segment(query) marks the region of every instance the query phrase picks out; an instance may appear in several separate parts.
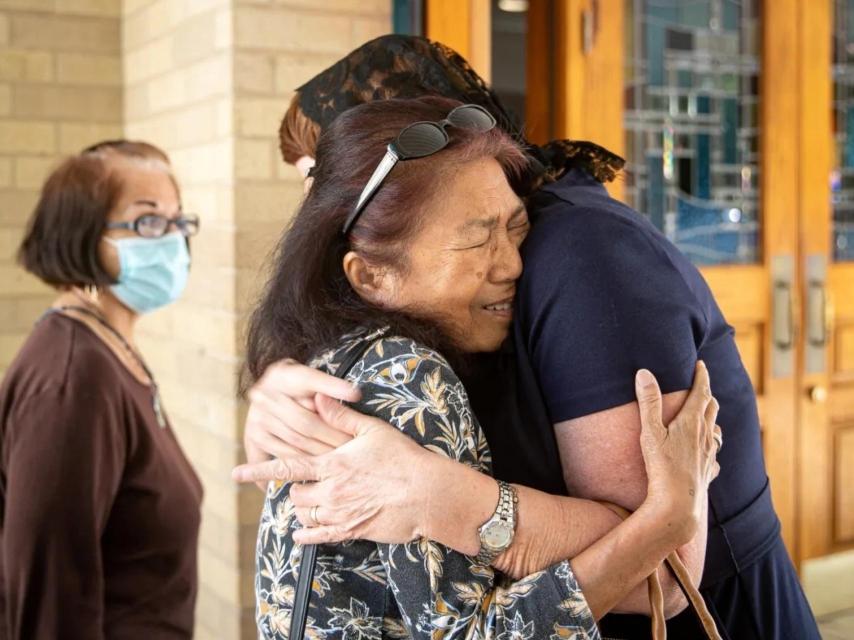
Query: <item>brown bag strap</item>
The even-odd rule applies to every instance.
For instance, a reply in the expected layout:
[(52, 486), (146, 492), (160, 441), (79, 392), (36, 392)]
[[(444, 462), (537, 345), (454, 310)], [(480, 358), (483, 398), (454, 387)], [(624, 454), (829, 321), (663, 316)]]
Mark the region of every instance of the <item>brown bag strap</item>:
[[(692, 582), (691, 577), (678, 554), (674, 551), (667, 556), (664, 563), (676, 580), (703, 627), (707, 640), (722, 640), (715, 623), (701, 595)], [(667, 635), (664, 612), (664, 599), (657, 571), (654, 571), (647, 579), (651, 616), (651, 630), (653, 640), (666, 640)], [(629, 511), (615, 504), (606, 502), (599, 503), (608, 508), (624, 520), (631, 515)]]

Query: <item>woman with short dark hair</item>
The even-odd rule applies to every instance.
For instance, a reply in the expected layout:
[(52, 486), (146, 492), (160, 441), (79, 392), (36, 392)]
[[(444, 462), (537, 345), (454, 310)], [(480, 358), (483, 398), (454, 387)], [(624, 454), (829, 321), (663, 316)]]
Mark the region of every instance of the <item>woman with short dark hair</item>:
[(118, 140), (100, 143), (61, 163), (46, 180), (19, 251), (20, 265), (58, 291), (57, 299), (39, 320), (9, 368), (0, 387), (0, 508), (2, 512), (0, 582), (4, 606), (0, 611), (0, 636), (11, 639), (56, 638), (191, 638), (197, 582), (196, 554), (202, 486), (174, 437), (155, 381), (135, 343), (135, 324), (140, 315), (174, 302), (184, 290), (189, 270), (188, 237), (198, 231), (198, 217), (182, 213), (179, 191), (165, 153), (148, 143)]

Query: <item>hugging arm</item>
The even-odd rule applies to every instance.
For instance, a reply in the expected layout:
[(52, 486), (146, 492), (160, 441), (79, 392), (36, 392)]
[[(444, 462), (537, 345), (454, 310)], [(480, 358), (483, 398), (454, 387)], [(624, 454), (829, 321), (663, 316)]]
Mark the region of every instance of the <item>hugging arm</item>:
[[(352, 442), (320, 456), (298, 455), (239, 469), (235, 476), (244, 481), (274, 478), (284, 480), (320, 480), (310, 485), (293, 485), (290, 494), (302, 524), (311, 525), (309, 513), (313, 505), (322, 505), (315, 513), (324, 525), (295, 531), (295, 541), (303, 543), (336, 541), (360, 538), (383, 542), (405, 542), (421, 535), (468, 555), (475, 555), (480, 547), (476, 529), (493, 513), (498, 495), (495, 479), (473, 468), (420, 447), (381, 420), (363, 415), (320, 395), (314, 402), (323, 421), (355, 436)], [(596, 617), (603, 615), (657, 567), (664, 556), (691, 537), (692, 506), (675, 502), (672, 487), (659, 487), (659, 493), (624, 524), (606, 508), (592, 501), (549, 495), (519, 486), (519, 511), (516, 537), (511, 548), (495, 561), (494, 567), (518, 579), (571, 557), (588, 602)], [(679, 413), (684, 423), (705, 419), (706, 426), (714, 423), (714, 417), (705, 415), (709, 382), (703, 369), (698, 374), (693, 401)], [(660, 397), (654, 384), (640, 386), (639, 394), (649, 432), (662, 434)], [(651, 465), (673, 468), (660, 454), (650, 460)], [(293, 420), (280, 413), (280, 426)], [(697, 492), (705, 496), (704, 485)]]

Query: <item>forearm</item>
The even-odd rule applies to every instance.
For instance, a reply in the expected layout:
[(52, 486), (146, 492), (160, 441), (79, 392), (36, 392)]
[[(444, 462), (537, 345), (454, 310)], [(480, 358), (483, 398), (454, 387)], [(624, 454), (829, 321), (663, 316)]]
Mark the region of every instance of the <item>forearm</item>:
[[(679, 524), (642, 507), (624, 521), (571, 560), (571, 565), (591, 609), (597, 619), (614, 609), (624, 612), (649, 614), (649, 600), (644, 582), (676, 546), (668, 532), (678, 530)], [(665, 599), (665, 613), (668, 617), (676, 613), (672, 589), (678, 590), (678, 586), (672, 580), (665, 585), (663, 569), (659, 574)]]
[[(516, 486), (519, 498), (516, 535), (510, 548), (498, 557), (493, 565), (516, 580), (580, 553), (621, 523), (619, 517), (607, 508), (593, 501), (547, 494), (527, 487)], [(429, 475), (433, 480), (424, 486), (425, 521), (423, 527), (425, 536), (466, 555), (476, 555), (480, 546), (477, 530), (493, 513), (498, 500), (498, 491), (495, 479), (456, 462), (436, 456)]]
[[(627, 613), (650, 614), (645, 580), (676, 546), (665, 534), (668, 524), (644, 512), (634, 515), (624, 522), (609, 509), (594, 501), (546, 494), (530, 488), (517, 486), (519, 500), (516, 536), (510, 548), (492, 563), (497, 569), (516, 579), (546, 568), (563, 559), (572, 558), (572, 565), (594, 612), (600, 617), (612, 609)], [(424, 536), (467, 555), (477, 555), (480, 544), (476, 529), (493, 514), (498, 497), (497, 486), (493, 478), (456, 462), (436, 456), (429, 474), (433, 481), (425, 484), (425, 508)], [(659, 574), (665, 602), (665, 614), (671, 618), (688, 604), (668, 570), (662, 568)], [(696, 539), (678, 550), (697, 585), (702, 572), (702, 560), (705, 549), (705, 530)]]

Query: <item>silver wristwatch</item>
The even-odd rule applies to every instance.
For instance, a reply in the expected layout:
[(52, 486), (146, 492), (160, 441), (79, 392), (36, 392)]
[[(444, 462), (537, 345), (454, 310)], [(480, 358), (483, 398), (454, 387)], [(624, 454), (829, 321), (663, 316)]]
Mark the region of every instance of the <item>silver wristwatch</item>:
[(503, 481), (498, 481), (499, 489), (499, 499), (495, 512), (478, 530), (480, 541), (480, 549), (475, 559), (480, 564), (484, 566), (490, 565), (494, 559), (511, 545), (515, 534), (517, 505), (518, 500), (515, 488)]

